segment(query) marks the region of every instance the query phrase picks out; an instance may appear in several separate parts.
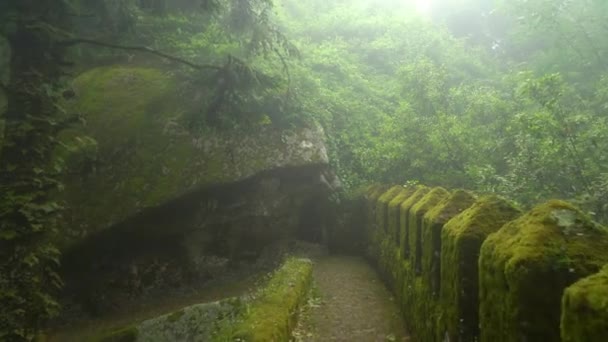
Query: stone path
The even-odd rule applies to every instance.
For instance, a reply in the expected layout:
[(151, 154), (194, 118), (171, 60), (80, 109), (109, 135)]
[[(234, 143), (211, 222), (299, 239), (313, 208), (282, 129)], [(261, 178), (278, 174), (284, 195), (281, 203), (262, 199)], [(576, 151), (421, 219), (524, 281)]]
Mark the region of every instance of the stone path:
[(335, 256), (326, 256), (315, 261), (314, 272), (315, 286), (311, 298), (301, 314), (298, 326), (294, 332), (294, 342), (315, 342), (336, 341), (363, 342), (410, 341), (406, 331), (397, 306), (392, 297), (374, 271), (364, 259), (355, 257)]

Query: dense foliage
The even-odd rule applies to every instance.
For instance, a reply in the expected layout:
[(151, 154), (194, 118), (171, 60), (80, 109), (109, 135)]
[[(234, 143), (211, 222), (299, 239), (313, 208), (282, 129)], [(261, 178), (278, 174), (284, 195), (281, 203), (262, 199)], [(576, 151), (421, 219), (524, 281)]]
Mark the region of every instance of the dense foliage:
[(575, 200), (599, 219), (606, 220), (608, 212), (605, 204), (607, 179), (606, 65), (602, 62), (608, 51), (604, 37), (608, 29), (603, 23), (608, 16), (608, 7), (601, 1), (457, 1), (453, 0), (433, 1), (433, 11), (420, 16), (407, 1), (361, 1), (316, 2), (285, 1), (281, 12), (287, 35), (296, 41), (304, 57), (294, 72), (295, 87), (300, 91), (304, 111), (313, 115), (325, 125), (333, 144), (339, 171), (347, 184), (355, 185), (373, 180), (388, 182), (420, 181), (429, 184), (467, 188), (504, 194), (525, 204), (552, 197)]
[(280, 0), (87, 0), (7, 1), (0, 2), (0, 113), (4, 112), (0, 125), (0, 274), (0, 339), (29, 340), (57, 308), (51, 295), (60, 282), (54, 273), (58, 252), (52, 246), (52, 232), (62, 230), (56, 221), (62, 207), (49, 196), (60, 189), (61, 162), (53, 158), (56, 134), (78, 117), (61, 111), (61, 97), (71, 96), (61, 82), (69, 79), (63, 72), (69, 65), (74, 73), (100, 64), (131, 63), (160, 67), (183, 76), (184, 86), (200, 89), (200, 110), (187, 115), (184, 124), (192, 130), (246, 128), (252, 123), (285, 127), (317, 121), (326, 129), (333, 164), (348, 189), (370, 182), (416, 182), (504, 194), (524, 204), (551, 197), (574, 200), (599, 220), (608, 221), (608, 95), (608, 40), (608, 2), (595, 0), (434, 0), (430, 11), (416, 11), (415, 0)]

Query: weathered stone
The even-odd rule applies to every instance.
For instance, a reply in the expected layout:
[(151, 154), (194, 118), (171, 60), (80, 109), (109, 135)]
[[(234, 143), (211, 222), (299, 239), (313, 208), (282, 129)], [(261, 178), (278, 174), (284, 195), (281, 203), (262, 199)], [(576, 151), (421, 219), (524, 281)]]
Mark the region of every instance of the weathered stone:
[(489, 235), (501, 228), (504, 224), (517, 217), (520, 213), (511, 203), (504, 199), (496, 196), (486, 196), (477, 200), (472, 206), (453, 218), (445, 224), (442, 234), (441, 270), (440, 287), (442, 318), (440, 323), (439, 334), (453, 340), (473, 341), (477, 339), (479, 334), (478, 324), (479, 320), (478, 315), (479, 300), (478, 293), (479, 272), (478, 267), (478, 258), (482, 244)]
[(475, 201), (475, 196), (467, 191), (461, 190), (456, 190), (448, 197), (443, 199), (440, 203), (425, 214), (423, 221), (424, 226), (422, 239), (423, 241), (423, 256), (422, 254), (423, 271), (427, 276), (428, 287), (430, 286), (433, 297), (438, 297), (440, 285), (441, 260), (442, 238), (442, 232), (446, 223), (451, 219), (470, 207)]
[(563, 342), (596, 341), (608, 341), (608, 266), (605, 266), (602, 271), (586, 278), (583, 278), (566, 289), (562, 301), (561, 326), (561, 337)]
[(423, 224), (423, 219), (425, 214), (439, 203), (440, 201), (449, 196), (449, 192), (445, 188), (437, 187), (431, 190), (415, 204), (411, 207), (409, 217), (409, 240), (411, 252), (411, 262), (417, 275), (420, 275), (422, 271), (422, 246)]
[(581, 278), (595, 273), (608, 262), (608, 230), (594, 223), (579, 210), (566, 202), (554, 200), (538, 206), (526, 214), (502, 227), (499, 231), (489, 236), (482, 245), (479, 261), (479, 307), (481, 335), (481, 341), (513, 342), (526, 341), (560, 341), (560, 310), (562, 295), (565, 288)]
[(399, 247), (401, 251), (401, 256), (405, 259), (409, 259), (411, 251), (410, 249), (411, 237), (411, 230), (415, 228), (410, 225), (410, 214), (411, 208), (427, 194), (431, 189), (425, 186), (418, 186), (416, 191), (404, 201), (401, 204), (399, 208), (400, 218), (400, 234), (401, 240), (399, 243)]
[(70, 161), (70, 174), (67, 178), (64, 196), (69, 209), (64, 215), (77, 236), (109, 227), (148, 208), (157, 206), (207, 186), (239, 181), (272, 169), (328, 164), (328, 159), (324, 141), (324, 131), (317, 125), (309, 125), (290, 130), (282, 130), (263, 124), (245, 129), (193, 131), (184, 126), (184, 116), (200, 109), (200, 104), (180, 88), (180, 81), (168, 73), (154, 69), (115, 66), (98, 68), (85, 72), (74, 80), (73, 86), (77, 96), (69, 105), (70, 109), (82, 112), (87, 125), (64, 132), (63, 139), (68, 144), (80, 146), (88, 139), (82, 151), (76, 154), (78, 161), (74, 162), (74, 151), (57, 151)]

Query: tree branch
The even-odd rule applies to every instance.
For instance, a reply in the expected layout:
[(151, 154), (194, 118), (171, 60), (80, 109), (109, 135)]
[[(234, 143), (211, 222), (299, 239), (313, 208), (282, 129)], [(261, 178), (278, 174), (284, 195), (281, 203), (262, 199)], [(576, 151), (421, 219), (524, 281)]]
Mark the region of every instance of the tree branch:
[(143, 46), (138, 46), (122, 45), (103, 42), (91, 39), (78, 38), (61, 42), (60, 44), (66, 46), (71, 46), (79, 44), (86, 44), (100, 46), (115, 49), (144, 52), (159, 56), (175, 62), (183, 64), (195, 69), (199, 70), (208, 69), (220, 70), (222, 67), (216, 65), (204, 64), (202, 65), (196, 64), (179, 57), (173, 56), (151, 48)]
[(277, 48), (273, 49), (275, 53), (279, 58), (281, 62), (283, 67), (283, 71), (284, 71), (287, 77), (288, 85), (289, 88), (291, 84), (291, 77), (288, 64), (287, 63), (284, 57)]

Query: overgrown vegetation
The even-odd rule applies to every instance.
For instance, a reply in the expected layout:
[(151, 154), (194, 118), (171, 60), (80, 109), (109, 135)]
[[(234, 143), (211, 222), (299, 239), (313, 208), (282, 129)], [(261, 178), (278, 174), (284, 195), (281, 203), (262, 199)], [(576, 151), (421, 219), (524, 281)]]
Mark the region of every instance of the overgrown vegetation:
[(371, 181), (391, 183), (416, 182), (504, 195), (526, 205), (552, 197), (575, 201), (598, 220), (608, 221), (608, 98), (607, 39), (608, 2), (589, 0), (434, 0), (431, 12), (415, 11), (414, 0), (340, 0), (336, 1), (256, 0), (9, 0), (0, 2), (0, 182), (0, 340), (30, 340), (58, 308), (51, 295), (61, 282), (55, 274), (58, 252), (53, 246), (53, 233), (64, 231), (58, 220), (62, 205), (53, 201), (52, 194), (61, 189), (62, 162), (52, 157), (58, 131), (79, 121), (76, 113), (64, 113), (58, 103), (75, 95), (64, 83), (72, 77), (64, 73), (68, 67), (73, 74), (103, 64), (131, 64), (154, 67), (183, 75), (184, 87), (197, 90), (200, 109), (187, 114), (182, 124), (192, 130), (245, 128), (256, 122), (283, 128), (317, 120), (326, 130), (332, 162), (348, 190)]
[[(139, 52), (177, 63), (195, 71), (195, 80), (207, 80), (210, 95), (201, 102), (201, 112), (206, 113), (191, 124), (221, 125), (225, 113), (257, 97), (268, 88), (275, 86), (277, 81), (251, 66), (247, 58), (264, 57), (272, 53), (279, 57), (285, 68), (285, 59), (296, 55), (297, 51), (272, 24), (267, 15), (272, 3), (265, 0), (203, 1), (175, 2), (197, 11), (197, 18), (214, 15), (214, 22), (200, 23), (204, 28), (226, 24), (229, 19), (233, 23), (220, 31), (225, 42), (234, 45), (235, 52), (222, 53), (222, 61), (212, 59), (200, 64), (179, 55), (180, 49), (173, 55), (148, 46), (130, 45), (126, 40), (143, 37), (137, 33), (137, 25), (146, 19), (157, 20), (172, 13), (169, 1), (149, 1), (113, 0), (97, 1), (75, 0), (23, 1), (11, 0), (0, 3), (0, 35), (2, 42), (1, 65), (8, 65), (8, 70), (0, 73), (1, 108), (0, 187), (0, 287), (0, 341), (29, 341), (34, 340), (47, 321), (58, 312), (59, 306), (53, 296), (63, 284), (57, 272), (60, 252), (55, 246), (57, 233), (67, 232), (60, 222), (62, 204), (54, 200), (56, 192), (62, 189), (61, 177), (63, 163), (54, 152), (56, 147), (62, 144), (58, 138), (60, 132), (79, 121), (78, 113), (65, 113), (61, 106), (63, 99), (68, 100), (76, 94), (63, 82), (69, 80), (67, 69), (77, 64), (79, 70), (104, 61), (97, 58), (86, 63), (80, 47), (84, 44), (128, 52)], [(226, 121), (234, 123), (240, 117), (229, 117)], [(236, 56), (237, 51), (246, 56)]]
[(402, 183), (408, 180), (502, 194), (526, 204), (553, 197), (575, 200), (602, 221), (608, 217), (605, 204), (607, 171), (606, 68), (601, 61), (608, 51), (605, 40), (606, 28), (602, 23), (608, 16), (608, 5), (595, 1), (433, 1), (433, 11), (424, 18), (404, 1), (373, 2), (362, 0), (332, 2), (314, 1), (304, 4), (285, 0), (282, 13), (288, 35), (296, 40), (305, 58), (293, 73), (294, 87), (304, 93), (302, 106), (324, 124), (332, 142), (340, 173), (346, 184), (353, 186), (373, 180)]

